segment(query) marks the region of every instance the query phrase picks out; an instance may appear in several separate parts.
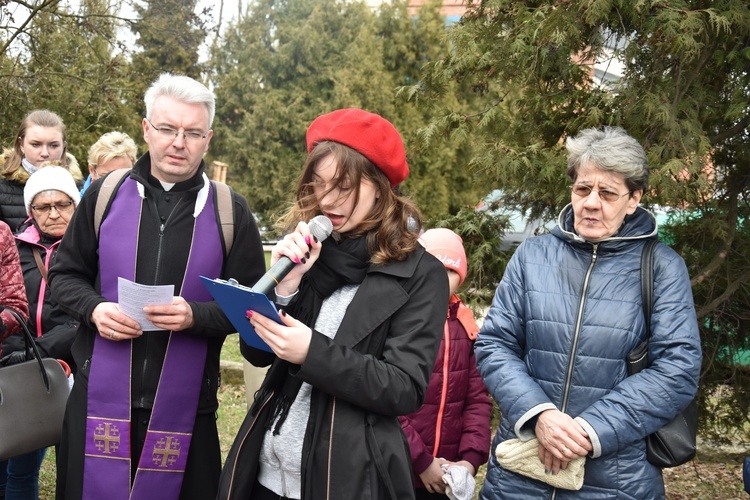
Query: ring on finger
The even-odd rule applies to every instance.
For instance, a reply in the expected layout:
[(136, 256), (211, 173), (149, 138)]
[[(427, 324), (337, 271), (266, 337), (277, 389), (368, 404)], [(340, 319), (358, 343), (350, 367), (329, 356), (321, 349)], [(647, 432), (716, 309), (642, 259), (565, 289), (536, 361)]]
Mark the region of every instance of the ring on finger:
[(110, 339), (114, 338), (115, 333), (116, 333), (114, 329), (111, 328), (109, 334)]

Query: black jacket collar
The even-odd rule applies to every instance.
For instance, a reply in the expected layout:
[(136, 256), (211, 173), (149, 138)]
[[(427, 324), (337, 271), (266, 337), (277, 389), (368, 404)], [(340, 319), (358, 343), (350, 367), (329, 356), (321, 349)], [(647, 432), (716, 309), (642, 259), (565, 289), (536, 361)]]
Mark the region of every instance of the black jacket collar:
[[(131, 170), (130, 177), (144, 185), (147, 190), (152, 190), (163, 191), (160, 181), (151, 174), (151, 162), (150, 153), (147, 152), (139, 158)], [(204, 185), (202, 176), (206, 167), (205, 161), (201, 159), (201, 164), (193, 177), (184, 181), (175, 184), (172, 191), (194, 191), (196, 194)]]

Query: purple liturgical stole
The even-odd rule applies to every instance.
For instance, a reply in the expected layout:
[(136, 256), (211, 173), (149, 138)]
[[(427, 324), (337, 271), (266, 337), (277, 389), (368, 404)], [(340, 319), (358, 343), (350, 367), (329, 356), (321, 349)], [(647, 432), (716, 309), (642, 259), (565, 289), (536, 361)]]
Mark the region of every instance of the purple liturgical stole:
[[(115, 500), (155, 498), (177, 499), (180, 492), (194, 425), (207, 349), (207, 341), (187, 331), (171, 333), (146, 438), (131, 491), (131, 447), (130, 424), (131, 394), (131, 359), (132, 341), (112, 341), (96, 335), (89, 379), (85, 453), (83, 499)], [(137, 262), (137, 249), (142, 202), (136, 181), (128, 177), (121, 185), (101, 226), (99, 245), (101, 288), (102, 296), (113, 302), (118, 302), (117, 281), (120, 276), (134, 281)], [(206, 203), (195, 221), (188, 263), (179, 293), (185, 300), (206, 302), (213, 299), (198, 276), (219, 277), (223, 261), (223, 252), (213, 199), (213, 186), (209, 187)]]

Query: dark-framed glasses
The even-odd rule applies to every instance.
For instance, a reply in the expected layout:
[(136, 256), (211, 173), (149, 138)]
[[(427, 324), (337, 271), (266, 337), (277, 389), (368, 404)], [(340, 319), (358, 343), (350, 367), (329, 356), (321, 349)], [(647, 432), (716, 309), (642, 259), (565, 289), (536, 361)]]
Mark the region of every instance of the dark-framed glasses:
[(182, 132), (176, 129), (169, 127), (156, 127), (147, 117), (146, 120), (154, 131), (162, 138), (170, 140), (174, 140), (179, 134), (182, 134), (186, 142), (196, 143), (206, 138), (209, 133), (205, 133), (191, 130), (186, 130)]
[(571, 186), (572, 193), (583, 198), (588, 197), (593, 191), (597, 192), (599, 197), (606, 202), (612, 203), (617, 201), (621, 198), (630, 194), (630, 192), (623, 194), (618, 193), (607, 189), (601, 190), (594, 189), (589, 186), (581, 184), (575, 184)]
[(66, 213), (73, 209), (74, 201), (65, 201), (63, 202), (59, 202), (52, 204), (43, 204), (31, 205), (32, 210), (36, 213), (40, 215), (48, 214), (53, 208), (59, 213)]

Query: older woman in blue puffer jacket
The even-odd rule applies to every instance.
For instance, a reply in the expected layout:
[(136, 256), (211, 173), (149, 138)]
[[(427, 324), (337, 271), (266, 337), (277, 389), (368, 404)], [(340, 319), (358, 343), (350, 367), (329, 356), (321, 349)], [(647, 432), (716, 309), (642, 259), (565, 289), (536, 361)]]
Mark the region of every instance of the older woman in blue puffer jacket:
[[(642, 499), (665, 497), (662, 470), (647, 462), (645, 437), (665, 425), (689, 404), (696, 392), (701, 362), (701, 348), (689, 277), (682, 257), (665, 245), (656, 245), (654, 259), (654, 302), (648, 368), (636, 376), (627, 377), (626, 355), (647, 337), (641, 299), (640, 258), (646, 241), (657, 237), (657, 225), (652, 214), (638, 206), (647, 185), (649, 167), (642, 147), (621, 128), (607, 127), (601, 130), (587, 129), (568, 141), (568, 175), (572, 182), (572, 202), (562, 210), (552, 234), (526, 240), (512, 256), (475, 345), (479, 371), (503, 414), (494, 441), (486, 479), (480, 494), (481, 499), (543, 498)], [(576, 457), (586, 457), (584, 484), (580, 491), (558, 489), (500, 467), (493, 453), (499, 442), (514, 438), (525, 440), (535, 437), (539, 440), (539, 457), (550, 474), (557, 473)]]

